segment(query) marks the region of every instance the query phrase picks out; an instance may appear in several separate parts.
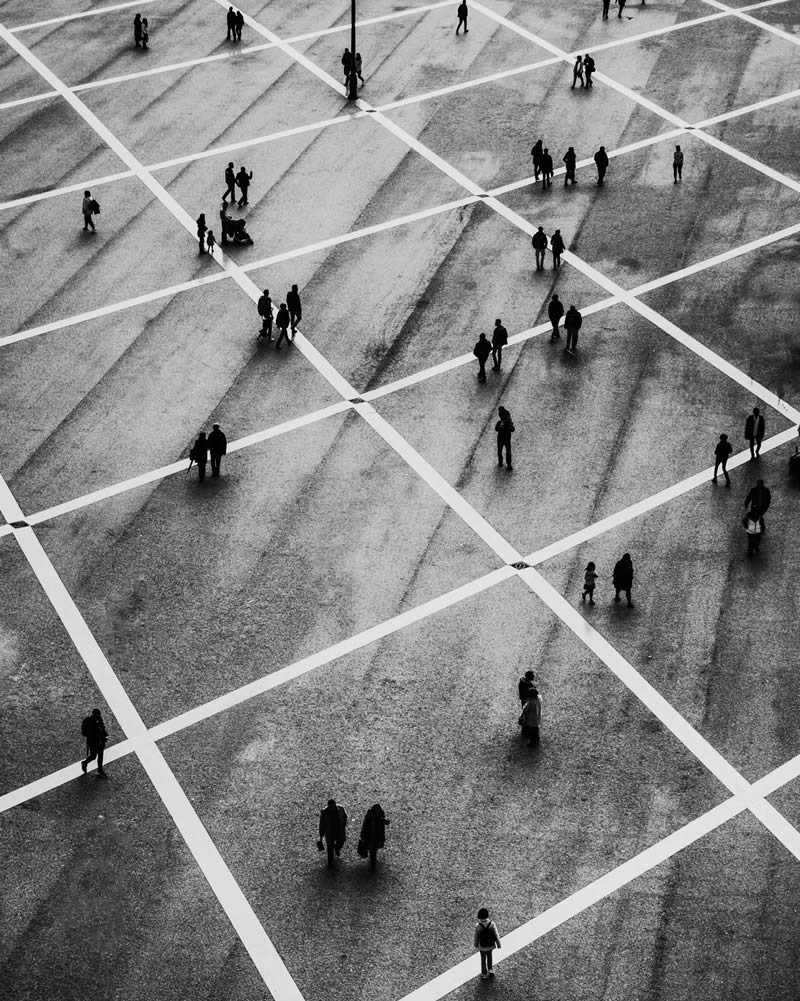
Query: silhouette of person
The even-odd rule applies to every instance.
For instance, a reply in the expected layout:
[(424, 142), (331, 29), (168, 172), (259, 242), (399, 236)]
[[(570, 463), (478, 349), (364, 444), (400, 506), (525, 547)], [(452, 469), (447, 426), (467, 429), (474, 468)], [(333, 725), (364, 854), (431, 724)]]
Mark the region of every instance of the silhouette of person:
[(682, 168), (684, 161), (684, 155), (681, 149), (680, 145), (676, 145), (674, 154), (673, 155), (673, 171), (674, 183), (678, 183), (678, 181), (682, 179)]
[(230, 6), (227, 13), (227, 33), (226, 40), (236, 40), (236, 14), (232, 6)]
[(593, 87), (592, 76), (595, 71), (595, 63), (593, 59), (589, 54), (585, 54), (583, 61), (583, 65), (586, 84), (587, 89)]
[(727, 461), (733, 450), (728, 440), (727, 434), (720, 434), (718, 443), (715, 448), (715, 460), (714, 473), (712, 479), (713, 484), (717, 482), (717, 472), (720, 467), (725, 476), (726, 482), (726, 486), (730, 487), (730, 477), (727, 471)]
[(286, 295), (286, 304), (290, 317), (290, 324), (293, 338), (298, 324), (302, 318), (302, 311), (300, 298), (297, 284), (293, 284), (291, 288)]
[(286, 303), (281, 303), (275, 319), (275, 323), (279, 330), (279, 334), (276, 343), (276, 350), (280, 350), (280, 346), (283, 339), (285, 339), (288, 345), (289, 339), (288, 331), (291, 321), (289, 312)]
[(327, 805), (320, 813), (318, 847), (322, 847), (323, 839), (327, 850), (327, 864), (330, 869), (334, 867), (334, 855), (339, 856), (346, 840), (347, 813), (344, 807), (331, 798), (327, 801)]
[(765, 421), (763, 415), (760, 414), (760, 408), (754, 407), (750, 416), (749, 414), (746, 420), (744, 435), (749, 444), (751, 456), (751, 460), (759, 459), (762, 442), (765, 432)]
[(457, 35), (462, 25), (465, 33), (468, 33), (467, 21), (468, 15), (468, 8), (465, 0), (461, 0), (457, 8), (458, 22), (456, 30)]
[(565, 317), (564, 322), (565, 329), (567, 334), (565, 350), (569, 352), (577, 349), (579, 330), (582, 324), (582, 316), (574, 305), (570, 305)]
[(345, 47), (341, 60), (346, 85), (353, 70), (353, 57), (348, 47)]
[(366, 813), (361, 827), (360, 840), (368, 854), (370, 862), (370, 869), (374, 871), (376, 867), (377, 851), (385, 846), (385, 827), (391, 823), (386, 817), (381, 805), (376, 803)]
[(142, 47), (144, 50), (148, 50), (149, 34), (148, 18), (143, 18), (141, 23), (142, 27)]
[(754, 507), (743, 517), (743, 525), (747, 533), (748, 547), (747, 551), (748, 555), (759, 552), (761, 539), (765, 529), (763, 518), (758, 508)]
[(211, 469), (211, 474), (213, 478), (218, 478), (220, 474), (221, 458), (227, 453), (227, 440), (225, 434), (221, 430), (219, 424), (215, 423), (207, 438), (207, 442), (210, 455)]
[(208, 442), (205, 432), (200, 432), (190, 452), (190, 459), (196, 463), (198, 470), (198, 482), (203, 482), (206, 474), (206, 468), (208, 457)]
[(85, 717), (82, 722), (81, 731), (86, 740), (87, 757), (81, 762), (82, 771), (86, 775), (88, 764), (97, 758), (97, 776), (104, 778), (108, 777), (103, 768), (103, 758), (108, 736), (101, 713), (100, 708), (95, 708), (89, 716)]
[(610, 4), (610, 0), (603, 0), (602, 11), (602, 19), (608, 19), (609, 10)]
[(262, 336), (266, 336), (268, 341), (271, 341), (272, 337), (273, 314), (272, 309), (272, 300), (269, 293), (269, 290), (265, 288), (262, 295), (259, 299), (257, 305), (258, 314), (262, 319), (262, 325), (258, 337), (259, 341)]
[(204, 213), (201, 213), (196, 220), (197, 226), (197, 235), (199, 243), (199, 252), (202, 254), (205, 250), (205, 236), (207, 229)]
[(235, 180), (241, 191), (241, 196), (238, 202), (238, 206), (241, 207), (248, 204), (248, 191), (253, 175), (252, 169), (249, 174), (243, 164), (235, 178)]
[(92, 217), (95, 212), (95, 201), (92, 199), (90, 190), (85, 190), (82, 202), (82, 210), (84, 222), (83, 231), (90, 230), (95, 233), (95, 225)]
[(360, 53), (356, 52), (354, 63), (354, 69), (356, 74), (362, 85), (365, 83), (364, 79), (361, 72), (363, 63), (362, 62), (362, 58)]
[(508, 342), (508, 334), (507, 329), (503, 326), (500, 318), (496, 318), (492, 338), (492, 350), (493, 370), (497, 371), (501, 368), (502, 354), (502, 349)]
[(582, 89), (584, 86), (584, 66), (582, 57), (578, 55), (573, 67), (573, 74), (572, 89), (574, 89), (577, 80), (580, 80), (580, 85)]
[(223, 206), (225, 205), (229, 194), (232, 204), (236, 199), (236, 176), (234, 170), (234, 162), (229, 162), (224, 174), (224, 177), (227, 187), (222, 197)]
[(235, 13), (235, 35), (237, 41), (241, 41), (244, 22), (244, 15), (240, 10)]
[(486, 382), (485, 364), (489, 356), (492, 352), (492, 346), (486, 338), (486, 334), (482, 332), (473, 349), (473, 355), (479, 360), (479, 368), (478, 379), (482, 382)]
[(531, 155), (533, 164), (534, 176), (534, 180), (537, 181), (541, 172), (542, 167), (543, 145), (543, 139), (538, 139), (531, 149)]
[(575, 175), (577, 158), (574, 149), (574, 147), (570, 146), (562, 159), (565, 165), (565, 175), (564, 186), (566, 187), (570, 180), (573, 184), (577, 184)]
[(552, 331), (550, 339), (551, 343), (560, 338), (559, 327), (559, 322), (564, 313), (564, 308), (557, 294), (553, 294), (548, 305), (548, 316), (552, 326)]
[(529, 689), (528, 697), (523, 706), (519, 722), (522, 728), (521, 734), (523, 738), (527, 737), (529, 746), (538, 746), (540, 742), (540, 730), (542, 702), (538, 690), (534, 685)]
[(489, 919), (489, 911), (485, 908), (481, 908), (478, 912), (478, 920), (474, 933), (474, 946), (479, 952), (481, 960), (481, 979), (487, 979), (494, 975), (492, 957), (493, 949), (501, 945), (498, 931), (494, 922)]
[(503, 467), (503, 451), (505, 450), (506, 465), (509, 470), (512, 470), (511, 435), (515, 429), (510, 413), (502, 405), (498, 410), (499, 419), (496, 424), (498, 465)]
[(550, 187), (552, 183), (553, 169), (553, 160), (548, 148), (544, 148), (542, 155), (541, 167), (542, 173), (543, 188)]
[(618, 0), (619, 9), (618, 14), (618, 18), (622, 18), (622, 14), (626, 1), (627, 0)]
[(216, 241), (213, 232), (209, 229), (207, 233), (206, 240), (207, 249), (208, 253), (213, 255), (213, 251), (216, 244)]
[(531, 670), (527, 670), (519, 680), (518, 685), (518, 693), (520, 701), (523, 706), (530, 696), (531, 689), (535, 688), (536, 682), (535, 673)]
[(548, 240), (546, 235), (542, 226), (539, 226), (537, 231), (532, 238), (532, 243), (535, 253), (535, 258), (536, 270), (543, 270), (545, 252), (548, 245)]
[(634, 607), (631, 598), (631, 591), (633, 579), (633, 570), (631, 558), (629, 553), (625, 553), (615, 565), (613, 572), (612, 579), (615, 590), (615, 602), (620, 602), (620, 590), (625, 592), (628, 607)]
[(604, 146), (601, 146), (598, 151), (594, 154), (594, 161), (596, 165), (598, 173), (598, 186), (602, 186), (604, 182), (604, 178), (609, 164), (609, 160)]
[(769, 508), (771, 503), (771, 492), (765, 485), (763, 479), (758, 479), (756, 485), (751, 488), (746, 497), (744, 503), (744, 507), (755, 508), (763, 516)]
[(553, 257), (553, 268), (555, 269), (561, 266), (561, 255), (565, 249), (565, 245), (559, 229), (556, 229), (550, 239), (550, 246)]
[(137, 13), (134, 18), (134, 36), (135, 46), (139, 49), (142, 39), (142, 33), (141, 14)]

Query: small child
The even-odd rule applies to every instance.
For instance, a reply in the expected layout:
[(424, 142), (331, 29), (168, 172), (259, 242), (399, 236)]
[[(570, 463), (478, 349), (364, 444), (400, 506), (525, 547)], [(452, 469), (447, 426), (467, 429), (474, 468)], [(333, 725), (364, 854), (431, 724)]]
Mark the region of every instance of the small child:
[(593, 594), (597, 580), (599, 575), (596, 571), (594, 562), (589, 562), (586, 567), (584, 579), (584, 589), (582, 595), (582, 602), (584, 602), (588, 594), (590, 605), (594, 605)]
[(495, 947), (500, 948), (501, 942), (496, 925), (489, 917), (489, 911), (485, 908), (481, 908), (477, 913), (478, 921), (475, 927), (474, 940), (474, 947), (480, 951), (482, 980), (495, 975), (492, 966), (492, 952)]
[(206, 241), (207, 249), (208, 253), (213, 254), (213, 252), (216, 242), (213, 232), (214, 231), (208, 230), (206, 237)]

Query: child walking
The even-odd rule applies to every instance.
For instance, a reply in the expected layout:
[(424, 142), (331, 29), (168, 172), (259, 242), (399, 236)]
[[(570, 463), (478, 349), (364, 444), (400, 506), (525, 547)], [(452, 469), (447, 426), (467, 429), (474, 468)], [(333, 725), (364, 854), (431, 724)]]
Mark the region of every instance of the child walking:
[(216, 242), (213, 232), (214, 231), (208, 230), (206, 237), (207, 250), (209, 254), (213, 254), (214, 249)]
[(485, 908), (481, 908), (477, 915), (478, 919), (474, 934), (474, 947), (479, 950), (481, 959), (481, 974), (482, 980), (494, 975), (492, 955), (494, 947), (501, 948), (501, 943), (497, 927), (489, 917), (489, 911)]
[(596, 571), (594, 562), (589, 562), (586, 567), (584, 578), (584, 589), (582, 595), (582, 602), (584, 602), (588, 595), (590, 605), (594, 605), (593, 595), (597, 579), (599, 575)]

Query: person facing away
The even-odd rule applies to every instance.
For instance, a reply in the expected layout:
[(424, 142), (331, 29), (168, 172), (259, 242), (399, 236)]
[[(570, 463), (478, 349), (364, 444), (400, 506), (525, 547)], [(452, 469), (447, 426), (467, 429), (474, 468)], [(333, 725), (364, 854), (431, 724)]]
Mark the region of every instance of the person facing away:
[(674, 183), (678, 183), (678, 181), (682, 179), (682, 168), (684, 161), (684, 155), (681, 149), (680, 145), (676, 145), (673, 157), (673, 171)]
[(227, 13), (227, 40), (236, 40), (236, 14), (233, 7), (230, 5)]
[(338, 858), (346, 840), (346, 826), (348, 818), (344, 807), (331, 798), (327, 801), (327, 806), (320, 812), (319, 825), (319, 839), (318, 846), (322, 847), (323, 840), (327, 851), (327, 864), (330, 869), (334, 866), (334, 853)]
[(461, 0), (457, 8), (458, 22), (456, 30), (457, 35), (462, 25), (465, 33), (468, 33), (467, 21), (468, 15), (468, 8), (465, 0)]
[(592, 57), (588, 53), (584, 55), (583, 64), (585, 79), (587, 88), (591, 88), (593, 85), (592, 80), (592, 76), (595, 71), (595, 63)]
[(529, 699), (531, 690), (535, 689), (536, 685), (536, 680), (535, 673), (531, 670), (526, 670), (524, 674), (518, 681), (518, 694), (522, 707)]
[(604, 182), (604, 178), (608, 168), (609, 160), (604, 146), (601, 146), (597, 152), (595, 153), (593, 158), (597, 168), (598, 176), (597, 186), (602, 186)]
[(286, 295), (286, 303), (290, 318), (290, 324), (293, 336), (298, 324), (302, 318), (302, 307), (297, 284), (293, 284), (291, 288)]
[(235, 15), (235, 33), (237, 41), (241, 41), (244, 22), (244, 15), (239, 9)]
[(572, 89), (574, 89), (577, 81), (580, 80), (580, 85), (582, 89), (584, 86), (584, 66), (582, 57), (578, 55), (573, 66), (573, 74)]
[(134, 39), (136, 48), (140, 47), (142, 36), (142, 23), (141, 14), (137, 13), (134, 18)]
[(577, 159), (574, 149), (571, 145), (561, 160), (565, 163), (565, 177), (564, 186), (566, 187), (568, 182), (571, 181), (573, 185), (577, 183), (575, 175)]
[(341, 60), (345, 82), (347, 84), (353, 68), (353, 57), (348, 47), (345, 47)]
[(548, 305), (548, 317), (552, 325), (552, 331), (550, 339), (551, 343), (560, 338), (559, 327), (559, 322), (564, 313), (564, 307), (557, 294), (553, 294)]
[(207, 439), (211, 465), (211, 474), (213, 478), (218, 478), (220, 474), (221, 458), (227, 453), (227, 439), (219, 424), (215, 423)]
[(508, 342), (508, 334), (507, 330), (503, 325), (500, 318), (496, 318), (492, 336), (492, 350), (493, 370), (496, 371), (500, 370), (502, 359), (502, 349)]
[(543, 228), (543, 226), (539, 226), (536, 233), (532, 236), (532, 243), (535, 253), (535, 262), (536, 270), (543, 270), (544, 264), (544, 257), (548, 244), (548, 240)]
[(534, 174), (534, 181), (538, 180), (542, 167), (543, 145), (543, 139), (538, 139), (532, 147), (531, 152)]
[(229, 162), (224, 174), (224, 179), (227, 187), (222, 197), (223, 206), (225, 205), (229, 194), (232, 204), (236, 199), (236, 176), (234, 170), (234, 162)]
[(492, 351), (492, 346), (486, 337), (485, 333), (481, 332), (477, 341), (473, 349), (473, 354), (477, 359), (479, 363), (479, 368), (478, 379), (482, 382), (486, 382), (486, 376), (485, 365), (488, 358)]
[(541, 165), (542, 173), (543, 188), (551, 186), (554, 167), (552, 156), (549, 153), (549, 148), (543, 148), (542, 159)]
[(587, 565), (584, 576), (584, 586), (582, 596), (582, 602), (584, 602), (588, 595), (590, 605), (594, 605), (593, 594), (599, 574), (596, 572), (595, 563), (590, 561)]
[(366, 849), (370, 862), (370, 870), (376, 869), (377, 851), (385, 846), (385, 828), (390, 824), (382, 807), (376, 803), (366, 813), (362, 825), (359, 840)]
[(620, 602), (620, 590), (625, 592), (628, 607), (634, 607), (631, 598), (631, 591), (633, 579), (633, 572), (632, 561), (629, 553), (625, 553), (615, 565), (613, 571), (612, 580), (615, 591), (615, 602)]
[(216, 244), (216, 241), (212, 230), (209, 229), (206, 236), (206, 241), (207, 249), (208, 253), (213, 255), (214, 248)]
[(498, 930), (494, 922), (489, 917), (489, 911), (485, 908), (480, 908), (477, 915), (478, 919), (474, 932), (474, 947), (480, 952), (481, 966), (481, 978), (486, 979), (494, 975), (493, 966), (493, 949), (502, 947)]
[(190, 462), (190, 466), (192, 461), (196, 463), (198, 470), (198, 481), (203, 482), (205, 478), (208, 455), (208, 444), (207, 437), (205, 432), (200, 432), (189, 454)]
[(362, 72), (363, 63), (361, 54), (358, 52), (356, 52), (354, 60), (354, 69), (356, 74), (362, 85), (365, 83)]
[(571, 304), (565, 316), (564, 324), (567, 335), (565, 351), (573, 351), (577, 349), (579, 331), (582, 324), (582, 314)]
[(538, 746), (540, 741), (540, 731), (542, 707), (542, 701), (537, 688), (532, 686), (525, 702), (518, 722), (521, 727), (521, 735), (523, 739), (527, 738), (530, 746)]
[(276, 343), (276, 350), (280, 350), (281, 341), (285, 339), (288, 345), (289, 341), (288, 332), (291, 320), (289, 312), (286, 303), (281, 303), (275, 318), (275, 323), (279, 330), (279, 334)]
[(207, 227), (204, 213), (201, 213), (196, 220), (197, 228), (197, 235), (199, 243), (199, 252), (202, 254), (205, 250), (205, 237), (208, 227)]
[(258, 314), (262, 319), (262, 325), (258, 337), (266, 336), (270, 342), (272, 338), (273, 315), (272, 308), (272, 300), (268, 289), (264, 288), (262, 296), (259, 299), (257, 305)]
[(82, 202), (82, 210), (84, 223), (83, 227), (84, 231), (90, 230), (95, 233), (95, 225), (92, 217), (96, 210), (95, 206), (96, 204), (89, 190), (85, 190)]
[(553, 257), (553, 268), (555, 269), (561, 266), (561, 256), (565, 248), (565, 245), (559, 229), (556, 229), (550, 239), (550, 246)]
[(618, 0), (618, 4), (619, 8), (618, 13), (618, 18), (622, 18), (622, 14), (626, 1), (627, 0)]
[(765, 485), (763, 479), (758, 479), (756, 485), (751, 488), (744, 501), (744, 506), (751, 509), (755, 508), (763, 516), (769, 508), (771, 503), (771, 492)]
[(746, 531), (748, 544), (747, 554), (760, 551), (759, 550), (761, 540), (765, 527), (762, 514), (757, 508), (753, 508), (743, 517), (743, 525)]
[(608, 19), (608, 16), (610, 4), (610, 0), (603, 0), (602, 7), (602, 19)]
[(744, 436), (749, 444), (751, 456), (751, 460), (757, 459), (760, 455), (761, 447), (765, 432), (765, 421), (759, 407), (755, 407), (747, 418), (745, 424)]
[(142, 47), (144, 50), (148, 49), (149, 37), (149, 27), (147, 18), (142, 18)]
[(248, 204), (248, 191), (253, 175), (252, 169), (249, 173), (242, 164), (236, 176), (235, 180), (241, 191), (241, 196), (237, 204), (241, 207)]
[(90, 715), (84, 718), (82, 722), (81, 731), (86, 740), (87, 757), (81, 762), (82, 771), (86, 775), (88, 764), (97, 759), (97, 775), (103, 778), (107, 777), (106, 773), (103, 768), (103, 756), (108, 737), (100, 709), (95, 707)]
[(496, 424), (498, 466), (503, 467), (503, 452), (505, 451), (506, 464), (508, 469), (512, 471), (511, 436), (515, 429), (511, 416), (507, 409), (501, 406), (498, 410), (499, 419)]
[(715, 449), (715, 462), (712, 482), (717, 484), (717, 473), (719, 468), (721, 468), (726, 480), (726, 486), (730, 488), (730, 477), (727, 471), (727, 461), (733, 450), (728, 440), (727, 434), (721, 434)]

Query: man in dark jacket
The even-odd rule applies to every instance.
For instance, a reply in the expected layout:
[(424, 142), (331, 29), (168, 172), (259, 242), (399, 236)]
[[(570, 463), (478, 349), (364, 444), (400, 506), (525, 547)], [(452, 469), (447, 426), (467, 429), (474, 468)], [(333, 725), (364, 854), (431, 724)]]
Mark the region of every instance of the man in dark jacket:
[(602, 187), (609, 162), (609, 160), (604, 146), (601, 146), (598, 151), (594, 154), (594, 161), (596, 165), (598, 173), (598, 179), (597, 184)]
[(595, 71), (595, 63), (593, 59), (589, 54), (585, 54), (583, 61), (583, 66), (586, 84), (587, 89), (593, 87), (592, 76)]
[(211, 432), (208, 436), (207, 441), (210, 455), (211, 469), (211, 473), (214, 478), (219, 477), (220, 473), (221, 457), (227, 453), (227, 440), (225, 435), (221, 430), (219, 424), (215, 423)]
[(231, 203), (236, 202), (236, 178), (233, 161), (229, 163), (225, 171), (224, 177), (227, 187), (222, 197), (223, 206), (226, 204), (228, 195), (230, 195)]
[(95, 708), (89, 716), (85, 717), (82, 723), (81, 731), (86, 740), (87, 756), (81, 763), (82, 770), (85, 775), (89, 763), (97, 758), (97, 773), (99, 777), (106, 778), (106, 773), (103, 768), (103, 757), (108, 735), (102, 717), (100, 709)]
[(633, 569), (630, 554), (625, 553), (622, 557), (615, 565), (612, 578), (615, 589), (615, 603), (620, 601), (619, 592), (624, 590), (626, 597), (628, 607), (634, 607), (631, 598), (631, 592), (633, 577)]
[(500, 318), (496, 318), (492, 336), (492, 350), (493, 370), (497, 371), (501, 368), (502, 354), (502, 349), (508, 342), (508, 334), (507, 329), (503, 326)]
[(751, 488), (746, 497), (744, 502), (744, 506), (749, 509), (757, 509), (762, 516), (769, 509), (771, 502), (771, 492), (765, 485), (763, 479), (759, 479), (756, 485)]
[(536, 270), (543, 270), (544, 264), (544, 258), (548, 243), (547, 237), (544, 232), (543, 226), (539, 226), (537, 231), (532, 238), (532, 243), (535, 253)]
[(473, 349), (473, 355), (479, 360), (479, 368), (478, 379), (482, 382), (486, 382), (486, 378), (485, 365), (489, 355), (492, 351), (492, 346), (487, 339), (485, 333), (481, 332), (477, 341)]
[(375, 870), (377, 850), (385, 846), (385, 827), (390, 824), (380, 804), (374, 804), (367, 812), (363, 821), (359, 841), (368, 854), (370, 862), (370, 869)]
[(548, 316), (553, 328), (550, 340), (551, 343), (560, 338), (559, 327), (559, 322), (564, 313), (564, 308), (557, 294), (554, 293), (548, 306)]
[(249, 171), (242, 165), (235, 179), (241, 191), (241, 196), (237, 204), (241, 207), (248, 204), (248, 190), (253, 176), (253, 172)]
[(556, 229), (550, 239), (550, 245), (553, 257), (553, 268), (555, 269), (561, 266), (561, 256), (565, 248), (565, 245), (559, 229)]
[(730, 477), (727, 471), (727, 462), (729, 457), (732, 453), (733, 449), (728, 440), (727, 434), (720, 434), (718, 443), (715, 448), (715, 458), (714, 473), (712, 479), (712, 483), (717, 483), (717, 472), (719, 467), (721, 467), (726, 479), (726, 486), (730, 487)]
[(230, 6), (227, 13), (227, 40), (236, 40), (236, 14), (233, 7)]
[(578, 333), (582, 323), (582, 316), (577, 310), (574, 305), (570, 305), (565, 317), (564, 324), (567, 335), (565, 350), (569, 352), (577, 350), (578, 337)]
[(502, 406), (498, 408), (499, 419), (496, 424), (498, 465), (503, 467), (503, 451), (505, 450), (507, 468), (512, 471), (511, 436), (515, 429), (510, 413)]
[(200, 432), (190, 452), (190, 460), (196, 463), (198, 468), (198, 476), (199, 482), (203, 482), (205, 478), (208, 455), (208, 441), (205, 432)]
[(323, 839), (327, 850), (327, 863), (329, 868), (334, 867), (334, 855), (339, 856), (346, 839), (347, 814), (344, 807), (336, 803), (335, 799), (331, 798), (324, 809), (320, 812), (319, 827), (319, 838), (318, 847), (322, 845)]
[(754, 407), (750, 416), (749, 414), (746, 420), (744, 436), (749, 444), (751, 455), (751, 460), (757, 459), (760, 455), (761, 446), (765, 431), (765, 421), (763, 415), (760, 414), (760, 408)]
[(461, 0), (457, 9), (458, 22), (456, 30), (456, 34), (459, 34), (459, 29), (463, 26), (465, 33), (468, 33), (467, 21), (468, 17), (468, 7), (465, 0)]
[(542, 155), (541, 167), (542, 173), (543, 189), (551, 186), (554, 167), (552, 156), (549, 153), (549, 148), (544, 148)]
[(297, 284), (293, 284), (291, 288), (286, 295), (286, 303), (290, 316), (290, 324), (293, 337), (298, 324), (302, 318), (302, 311), (300, 298)]
[(264, 335), (270, 342), (272, 338), (273, 312), (272, 311), (272, 301), (268, 289), (264, 289), (263, 295), (259, 299), (257, 305), (258, 314), (262, 319), (262, 326), (258, 336), (259, 341)]
[(575, 175), (577, 158), (574, 149), (574, 147), (570, 146), (562, 159), (565, 165), (565, 178), (564, 185), (565, 187), (570, 180), (573, 184), (577, 184)]

